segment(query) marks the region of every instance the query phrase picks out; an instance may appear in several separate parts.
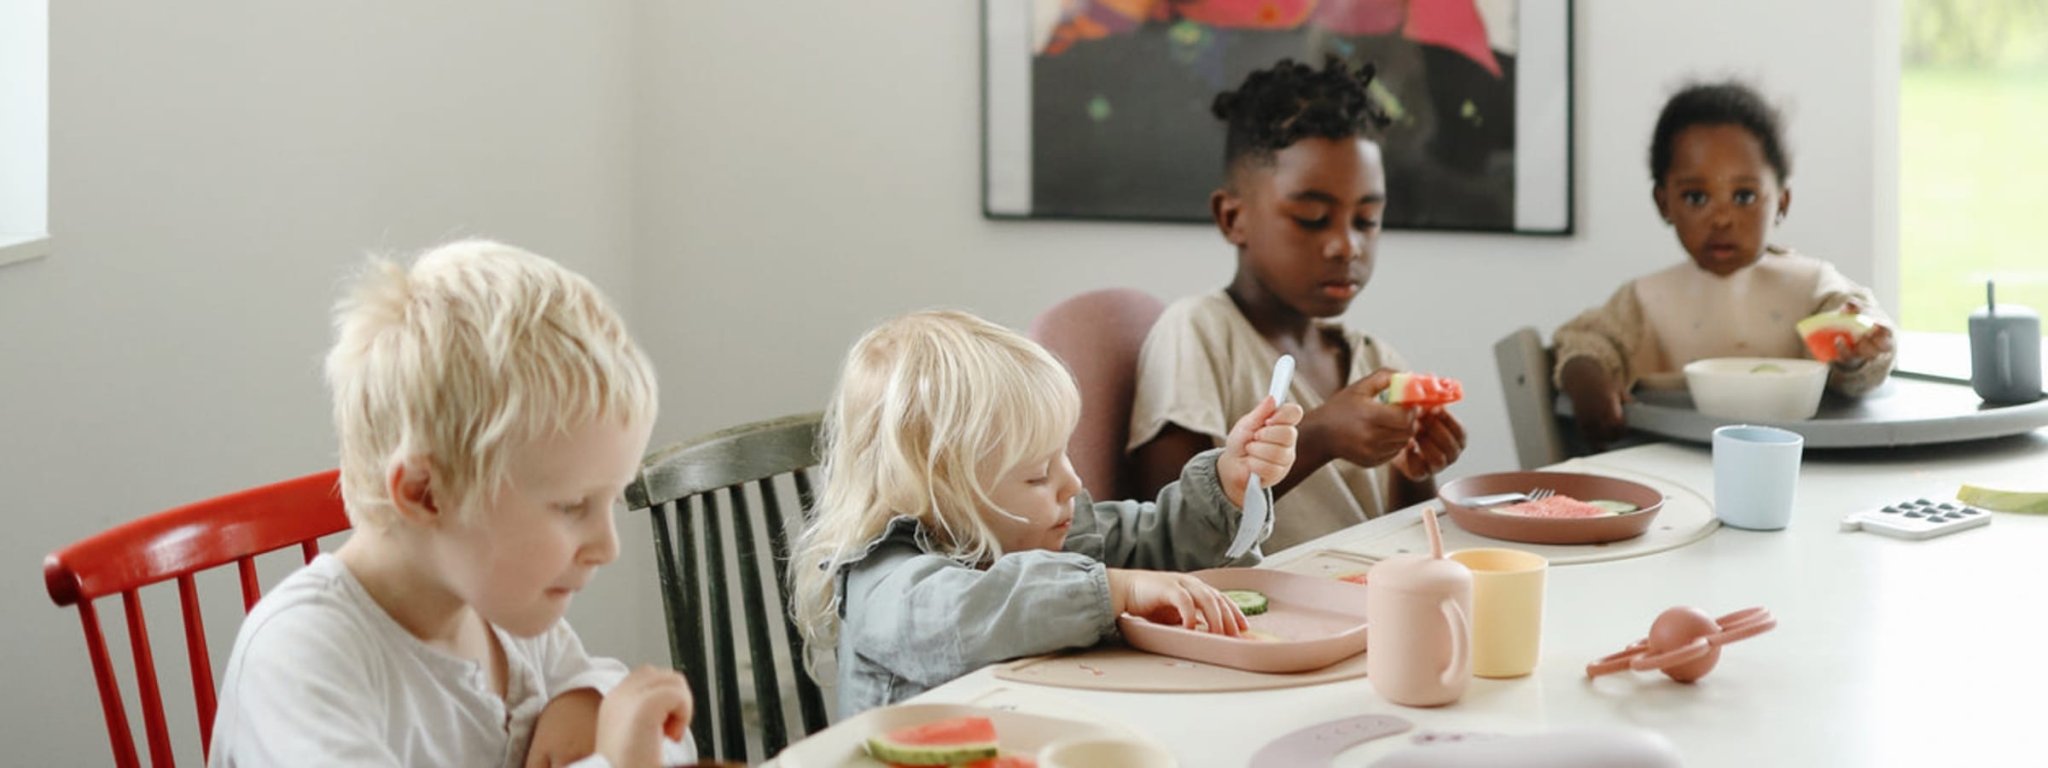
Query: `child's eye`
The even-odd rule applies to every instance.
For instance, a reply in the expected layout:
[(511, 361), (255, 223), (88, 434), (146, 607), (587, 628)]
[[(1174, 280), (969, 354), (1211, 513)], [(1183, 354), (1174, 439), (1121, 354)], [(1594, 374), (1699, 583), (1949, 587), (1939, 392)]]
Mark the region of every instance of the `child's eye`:
[(1380, 224), (1379, 220), (1373, 218), (1363, 217), (1354, 219), (1353, 227), (1361, 231), (1370, 231), (1378, 229)]
[(1297, 224), (1306, 229), (1315, 230), (1320, 229), (1328, 224), (1328, 216), (1311, 218), (1303, 217), (1294, 217)]
[(567, 515), (579, 517), (584, 515), (590, 508), (586, 502), (579, 501), (575, 502), (570, 502), (560, 503), (556, 505), (557, 510)]
[(1688, 191), (1681, 194), (1682, 201), (1689, 205), (1696, 206), (1703, 206), (1708, 202), (1708, 197), (1704, 192), (1694, 191)]
[(1738, 204), (1745, 205), (1753, 204), (1757, 199), (1757, 194), (1752, 190), (1739, 190), (1734, 194), (1734, 199)]

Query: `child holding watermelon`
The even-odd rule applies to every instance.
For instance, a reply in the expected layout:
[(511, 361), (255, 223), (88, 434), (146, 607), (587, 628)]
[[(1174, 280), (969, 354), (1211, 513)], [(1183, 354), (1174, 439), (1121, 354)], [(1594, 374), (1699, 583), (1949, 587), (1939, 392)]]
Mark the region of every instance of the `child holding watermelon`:
[(1222, 235), (1237, 251), (1236, 275), (1223, 290), (1174, 301), (1154, 325), (1141, 351), (1129, 442), (1142, 492), (1175, 479), (1191, 457), (1224, 442), (1231, 415), (1248, 411), (1265, 396), (1275, 360), (1289, 353), (1299, 364), (1290, 397), (1305, 408), (1296, 463), (1274, 490), (1279, 497), (1270, 549), (1284, 548), (1436, 496), (1434, 476), (1456, 460), (1466, 444), (1463, 426), (1434, 400), (1414, 408), (1382, 401), (1397, 371), (1408, 366), (1388, 344), (1338, 321), (1371, 278), (1386, 189), (1377, 130), (1386, 120), (1368, 94), (1373, 69), (1355, 71), (1332, 58), (1319, 69), (1287, 59), (1248, 76), (1238, 90), (1218, 95), (1212, 111), (1226, 122), (1225, 184), (1211, 195), (1211, 210)]
[[(824, 420), (823, 491), (790, 559), (793, 613), (812, 653), (837, 644), (839, 718), (904, 699), (990, 663), (1094, 643), (1111, 634), (1121, 613), (1233, 636), (1249, 628), (1238, 608), (1223, 593), (1182, 572), (1231, 564), (1225, 554), (1237, 531), (1248, 480), (1279, 481), (1292, 462), (1300, 407), (1265, 401), (1238, 422), (1222, 449), (1202, 453), (1152, 502), (1091, 500), (1084, 492), (1064, 452), (1079, 417), (1079, 395), (1071, 375), (1047, 350), (1013, 332), (963, 312), (920, 312), (891, 320), (866, 334), (851, 350)], [(1257, 560), (1256, 548), (1240, 564)]]
[[(1557, 386), (1571, 397), (1580, 434), (1597, 450), (1624, 434), (1622, 403), (1632, 387), (1680, 385), (1685, 363), (1712, 357), (1799, 357), (1810, 352), (1831, 365), (1829, 388), (1856, 397), (1881, 385), (1894, 365), (1891, 332), (1869, 289), (1852, 282), (1827, 262), (1768, 242), (1790, 208), (1789, 165), (1778, 112), (1751, 88), (1733, 82), (1690, 86), (1666, 103), (1654, 130), (1650, 156), (1653, 202), (1691, 259), (1624, 284), (1604, 306), (1587, 310), (1560, 328), (1554, 336)], [(1817, 312), (1860, 315), (1868, 330), (1828, 339), (1826, 327), (1812, 333), (1818, 342), (1809, 351), (1796, 325)]]

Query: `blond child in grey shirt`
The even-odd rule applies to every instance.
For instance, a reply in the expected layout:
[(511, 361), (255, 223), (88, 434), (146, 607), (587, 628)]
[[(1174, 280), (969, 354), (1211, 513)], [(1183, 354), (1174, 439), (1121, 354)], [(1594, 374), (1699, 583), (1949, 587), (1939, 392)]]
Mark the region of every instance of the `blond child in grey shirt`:
[(962, 312), (922, 312), (887, 321), (853, 346), (825, 421), (824, 488), (812, 522), (800, 537), (791, 561), (795, 616), (812, 653), (836, 645), (840, 718), (902, 700), (993, 662), (1094, 643), (1111, 634), (1120, 613), (1234, 636), (1249, 627), (1238, 609), (1219, 591), (1180, 571), (1227, 565), (1225, 551), (1237, 531), (1246, 483), (1254, 473), (1266, 484), (1284, 477), (1292, 461), (1300, 407), (1264, 402), (1237, 423), (1224, 447), (1201, 454), (1152, 502), (1094, 502), (1084, 494), (1064, 450), (1079, 417), (1079, 397), (1070, 373), (1043, 348), (1013, 332)]

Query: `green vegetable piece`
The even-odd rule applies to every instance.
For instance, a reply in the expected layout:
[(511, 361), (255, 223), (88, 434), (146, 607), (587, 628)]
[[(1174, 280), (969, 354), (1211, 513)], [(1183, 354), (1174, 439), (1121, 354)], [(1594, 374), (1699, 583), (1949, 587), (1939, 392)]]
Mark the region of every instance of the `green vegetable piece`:
[(1222, 593), (1227, 597), (1247, 616), (1263, 614), (1268, 610), (1268, 598), (1260, 592), (1249, 590), (1226, 590)]

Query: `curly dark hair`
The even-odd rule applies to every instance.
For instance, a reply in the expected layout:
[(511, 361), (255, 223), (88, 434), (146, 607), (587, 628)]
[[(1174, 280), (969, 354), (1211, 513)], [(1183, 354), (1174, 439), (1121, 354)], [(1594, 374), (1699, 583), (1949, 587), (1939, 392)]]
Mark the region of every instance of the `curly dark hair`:
[(1237, 90), (1218, 93), (1212, 105), (1212, 113), (1227, 124), (1224, 159), (1226, 171), (1245, 159), (1269, 164), (1276, 153), (1302, 139), (1312, 137), (1337, 139), (1351, 137), (1375, 139), (1390, 120), (1368, 93), (1377, 69), (1369, 62), (1354, 72), (1335, 55), (1327, 57), (1321, 70), (1286, 58), (1270, 67), (1250, 73)]
[(1664, 106), (1654, 129), (1649, 159), (1652, 178), (1657, 185), (1662, 185), (1672, 163), (1676, 136), (1687, 128), (1703, 125), (1736, 125), (1750, 132), (1760, 143), (1766, 159), (1776, 173), (1780, 185), (1790, 177), (1790, 161), (1784, 145), (1781, 113), (1752, 88), (1738, 81), (1689, 85), (1671, 97)]

